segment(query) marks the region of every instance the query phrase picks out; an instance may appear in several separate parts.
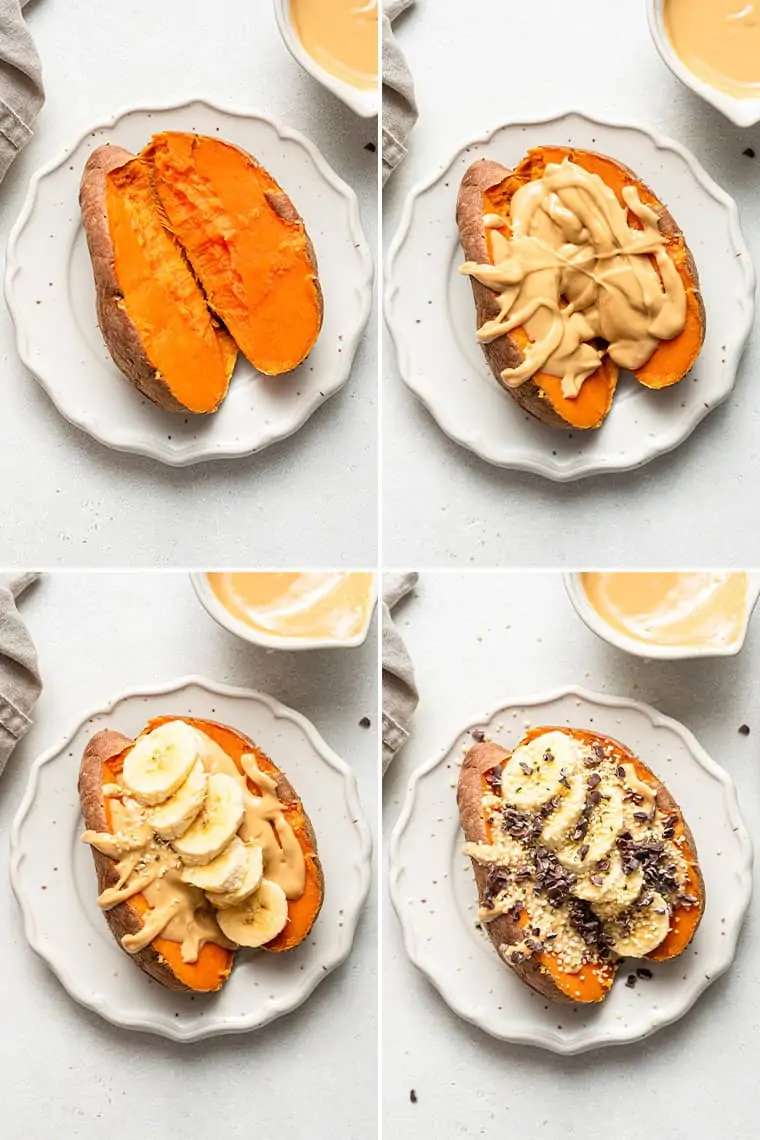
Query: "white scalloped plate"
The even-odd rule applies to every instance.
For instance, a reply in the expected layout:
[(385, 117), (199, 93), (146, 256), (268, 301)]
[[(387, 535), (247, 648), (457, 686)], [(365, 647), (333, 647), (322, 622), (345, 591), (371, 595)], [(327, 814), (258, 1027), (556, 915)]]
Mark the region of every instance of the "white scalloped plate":
[[(406, 802), (390, 843), (390, 891), (410, 959), (429, 979), (456, 1014), (498, 1038), (568, 1054), (638, 1040), (683, 1016), (711, 982), (731, 965), (752, 890), (752, 846), (738, 809), (735, 787), (727, 774), (708, 756), (691, 733), (679, 723), (638, 702), (569, 687), (549, 694), (510, 702), (483, 720), (472, 722), (443, 754), (418, 770), (411, 779)], [(675, 796), (694, 834), (706, 883), (707, 906), (696, 936), (684, 955), (668, 963), (647, 963), (655, 976), (628, 989), (625, 962), (607, 1000), (599, 1007), (567, 1006), (549, 1002), (525, 986), (499, 959), (489, 940), (476, 929), (476, 890), (470, 861), (461, 855), (462, 842), (454, 787), (465, 748), (471, 745), (470, 727), (483, 727), (487, 737), (512, 749), (524, 735), (527, 723), (583, 727), (617, 738), (639, 754)]]
[[(40, 171), (32, 180), (23, 210), (11, 233), (7, 250), (6, 297), (15, 328), (18, 354), (68, 420), (111, 448), (148, 456), (173, 466), (254, 453), (294, 433), (327, 398), (345, 386), (371, 308), (373, 263), (361, 226), (356, 194), (337, 175), (311, 141), (268, 116), (198, 100), (180, 105), (129, 110), (92, 129), (61, 157)], [(96, 320), (94, 283), (78, 206), (79, 181), (89, 152), (107, 141), (138, 152), (156, 131), (168, 129), (219, 136), (253, 153), (287, 191), (302, 214), (317, 253), (325, 309), (323, 326), (313, 351), (298, 369), (284, 377), (265, 377), (240, 356), (227, 397), (217, 414), (205, 417), (166, 413), (144, 398), (118, 371), (105, 347)]]
[[(684, 147), (639, 127), (597, 121), (574, 111), (535, 122), (504, 125), (459, 149), (444, 169), (413, 189), (387, 258), (384, 314), (395, 345), (400, 375), (450, 437), (494, 465), (533, 472), (557, 481), (569, 481), (597, 473), (635, 468), (680, 445), (710, 410), (726, 399), (734, 386), (741, 356), (753, 321), (755, 272), (740, 229), (737, 205), (711, 178)], [(629, 376), (622, 376), (609, 417), (599, 431), (574, 433), (548, 428), (522, 411), (490, 374), (477, 340), (470, 282), (456, 271), (463, 260), (455, 220), (456, 195), (464, 170), (478, 157), (490, 157), (512, 167), (532, 145), (569, 144), (606, 153), (632, 168), (671, 209), (696, 259), (707, 312), (707, 337), (693, 372), (671, 390), (650, 392)]]
[[(66, 741), (37, 760), (11, 834), (11, 882), (23, 915), (25, 933), (32, 948), (45, 960), (72, 997), (117, 1026), (148, 1031), (182, 1042), (256, 1029), (301, 1005), (323, 979), (348, 957), (370, 882), (371, 839), (360, 809), (354, 774), (304, 717), (262, 693), (216, 684), (197, 676), (159, 686), (129, 691), (80, 722)], [(314, 824), (326, 883), (324, 904), (311, 934), (301, 946), (282, 955), (240, 951), (229, 981), (218, 994), (195, 996), (166, 990), (134, 966), (113, 939), (96, 904), (97, 885), (91, 853), (80, 840), (82, 825), (77, 788), (79, 763), (87, 740), (105, 726), (132, 736), (139, 732), (152, 716), (191, 715), (227, 723), (252, 737), (290, 777)]]

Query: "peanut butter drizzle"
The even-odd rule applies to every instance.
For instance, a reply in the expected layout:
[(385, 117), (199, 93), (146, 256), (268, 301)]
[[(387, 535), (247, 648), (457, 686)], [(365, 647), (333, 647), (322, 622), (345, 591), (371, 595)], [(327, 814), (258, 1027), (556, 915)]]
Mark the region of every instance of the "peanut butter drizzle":
[[(493, 264), (465, 263), (460, 269), (498, 294), (499, 314), (477, 330), (480, 341), (489, 342), (520, 327), (531, 337), (521, 364), (500, 374), (508, 387), (519, 387), (540, 371), (561, 378), (564, 397), (576, 398), (585, 380), (599, 368), (605, 352), (621, 367), (633, 371), (645, 365), (661, 340), (670, 340), (684, 330), (686, 319), (686, 292), (677, 268), (667, 253), (656, 212), (640, 200), (637, 187), (629, 184), (622, 191), (627, 211), (601, 178), (566, 159), (561, 164), (547, 163), (543, 177), (522, 185), (511, 198), (509, 218), (486, 213), (483, 224), (491, 236)], [(627, 209), (642, 223), (642, 230), (629, 227)], [(591, 342), (598, 338), (607, 342), (606, 350)], [(507, 227), (510, 237), (499, 231)]]
[(160, 936), (181, 944), (182, 959), (189, 964), (197, 961), (202, 946), (209, 940), (230, 948), (235, 945), (225, 938), (215, 919), (210, 905), (202, 890), (181, 881), (182, 862), (169, 844), (153, 836), (140, 807), (125, 795), (121, 800), (112, 798), (111, 809), (114, 833), (85, 832), (82, 838), (104, 854), (117, 859), (118, 884), (103, 891), (97, 901), (101, 909), (108, 910), (138, 894), (143, 894), (151, 909), (143, 918), (143, 924), (139, 932), (122, 936), (121, 943), (126, 952), (136, 954)]
[[(104, 787), (111, 799), (112, 832), (102, 833), (86, 830), (81, 838), (108, 857), (117, 860), (117, 885), (104, 889), (97, 901), (102, 910), (108, 910), (138, 894), (143, 894), (151, 909), (143, 917), (143, 925), (137, 933), (123, 936), (120, 943), (127, 952), (134, 954), (145, 948), (159, 936), (181, 944), (182, 960), (190, 964), (196, 961), (205, 942), (214, 942), (226, 948), (235, 948), (218, 926), (211, 906), (203, 891), (181, 880), (182, 861), (170, 844), (154, 835), (142, 808), (117, 785), (109, 784)], [(304, 892), (306, 871), (303, 852), (276, 795), (276, 780), (260, 770), (252, 754), (240, 758), (246, 775), (262, 792), (261, 796), (252, 795), (233, 759), (212, 739), (196, 729), (200, 738), (201, 758), (208, 773), (223, 772), (234, 777), (244, 785), (245, 817), (240, 829), (241, 838), (262, 847), (265, 877), (278, 883), (290, 900), (300, 897)]]
[(739, 99), (760, 97), (760, 3), (743, 0), (665, 0), (663, 12), (666, 31), (676, 53), (690, 70), (706, 83)]
[(306, 876), (305, 859), (299, 842), (283, 813), (282, 805), (276, 794), (277, 781), (258, 767), (254, 754), (244, 754), (240, 759), (247, 778), (261, 790), (262, 795), (258, 797), (246, 791), (245, 802), (245, 815), (241, 833), (244, 840), (255, 842), (262, 847), (265, 877), (279, 884), (288, 899), (299, 898), (304, 892)]
[(282, 805), (276, 794), (277, 779), (261, 771), (253, 754), (244, 754), (240, 759), (246, 777), (260, 789), (262, 796), (252, 794), (235, 763), (216, 742), (199, 732), (203, 742), (203, 761), (209, 772), (224, 772), (238, 779), (244, 786), (244, 820), (239, 833), (244, 841), (254, 843), (262, 848), (265, 878), (275, 882), (282, 888), (288, 899), (298, 898), (304, 893), (306, 876), (305, 860), (300, 844), (284, 814)]

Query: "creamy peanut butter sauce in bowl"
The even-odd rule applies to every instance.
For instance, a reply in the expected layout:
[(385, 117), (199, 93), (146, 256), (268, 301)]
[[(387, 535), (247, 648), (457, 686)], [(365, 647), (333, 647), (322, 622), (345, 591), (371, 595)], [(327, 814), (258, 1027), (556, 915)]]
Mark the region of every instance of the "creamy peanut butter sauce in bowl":
[(361, 117), (371, 118), (379, 114), (379, 0), (274, 0), (275, 15), (282, 39), (295, 60), (323, 86), (334, 94)]
[(736, 655), (743, 646), (752, 612), (760, 594), (760, 575), (743, 571), (657, 572), (583, 572), (565, 575), (567, 592), (576, 611), (587, 626), (600, 637), (619, 649), (643, 658), (674, 659)]
[(760, 121), (760, 2), (756, 0), (646, 0), (650, 32), (656, 47), (663, 60), (676, 77), (738, 126), (747, 127)]
[(248, 641), (266, 648), (293, 650), (359, 646), (367, 638), (376, 600), (375, 578), (373, 573), (361, 571), (256, 572), (223, 572), (192, 573), (191, 579), (200, 602), (211, 616), (228, 631)]

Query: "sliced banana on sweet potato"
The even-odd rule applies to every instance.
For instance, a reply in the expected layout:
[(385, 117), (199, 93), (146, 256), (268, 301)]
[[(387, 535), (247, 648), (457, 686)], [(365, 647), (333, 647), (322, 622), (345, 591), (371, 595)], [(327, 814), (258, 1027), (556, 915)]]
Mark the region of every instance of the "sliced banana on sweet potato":
[[(681, 955), (692, 940), (704, 911), (705, 889), (693, 837), (673, 797), (647, 766), (618, 741), (583, 729), (536, 727), (512, 753), (492, 742), (479, 743), (469, 750), (462, 765), (457, 794), (465, 851), (472, 861), (478, 893), (480, 921), (504, 962), (530, 987), (555, 1001), (589, 1003), (603, 1001), (612, 985), (622, 957), (644, 957), (656, 962)], [(585, 797), (563, 847), (547, 844), (544, 831), (554, 814), (561, 812), (579, 778)]]
[(166, 717), (153, 720), (135, 742), (108, 730), (97, 733), (87, 745), (80, 768), (79, 791), (86, 831), (82, 837), (91, 847), (98, 877), (100, 905), (114, 937), (139, 967), (168, 988), (207, 992), (219, 990), (229, 976), (237, 948), (244, 945), (282, 952), (299, 945), (307, 936), (322, 906), (323, 880), (313, 829), (304, 808), (284, 774), (247, 737), (224, 725), (188, 717)]

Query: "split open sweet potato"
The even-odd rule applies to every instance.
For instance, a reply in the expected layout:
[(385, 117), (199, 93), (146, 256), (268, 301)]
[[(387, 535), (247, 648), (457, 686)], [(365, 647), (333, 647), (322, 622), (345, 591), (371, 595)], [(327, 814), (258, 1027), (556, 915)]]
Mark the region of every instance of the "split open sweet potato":
[(98, 320), (107, 347), (118, 368), (148, 398), (167, 411), (211, 413), (217, 410), (227, 393), (239, 349), (263, 374), (278, 375), (294, 370), (311, 351), (322, 325), (323, 306), (315, 252), (296, 208), (278, 184), (248, 153), (219, 139), (182, 133), (158, 134), (138, 156), (110, 144), (96, 149), (87, 161), (80, 186), (80, 206), (95, 278)]
[(150, 163), (118, 147), (107, 145), (97, 148), (87, 161), (80, 190), (80, 205), (95, 279), (98, 320), (106, 345), (117, 367), (149, 399), (166, 410), (207, 414), (216, 410), (225, 397), (238, 353), (232, 340), (209, 309), (204, 296), (187, 263), (182, 248), (164, 224), (154, 191)]
[[(640, 201), (655, 212), (665, 248), (683, 283), (686, 295), (686, 318), (682, 331), (671, 339), (661, 339), (647, 362), (633, 372), (643, 386), (657, 390), (678, 383), (689, 372), (700, 352), (705, 335), (706, 319), (696, 265), (683, 235), (669, 211), (634, 173), (611, 158), (570, 147), (545, 146), (532, 149), (513, 171), (493, 160), (481, 159), (470, 166), (463, 177), (457, 201), (457, 220), (461, 244), (468, 263), (493, 264), (491, 231), (483, 221), (489, 215), (508, 217), (511, 200), (518, 189), (543, 177), (548, 165), (568, 161), (601, 178), (625, 208), (623, 188), (635, 186)], [(518, 386), (509, 386), (502, 374), (521, 365), (531, 340), (525, 328), (517, 326), (507, 334), (481, 344), (494, 376), (525, 411), (550, 426), (583, 430), (600, 428), (611, 407), (621, 369), (609, 356), (603, 353), (599, 367), (584, 381), (577, 396), (563, 394), (562, 377), (540, 370)], [(470, 275), (478, 329), (499, 315), (498, 293)], [(629, 210), (628, 223), (632, 229), (641, 229), (640, 220)], [(510, 239), (509, 226), (496, 227), (505, 238)], [(605, 349), (604, 341), (596, 341), (597, 348)]]
[(314, 250), (298, 212), (274, 179), (243, 150), (219, 139), (176, 132), (158, 134), (144, 153), (153, 166), (155, 187), (169, 226), (179, 240), (213, 310), (225, 324), (243, 354), (264, 374), (277, 375), (291, 371), (305, 359), (315, 342), (322, 324), (322, 299)]
[[(172, 937), (172, 926), (165, 926), (144, 948), (128, 950), (122, 939), (139, 937), (154, 912), (146, 895), (139, 891), (103, 910), (111, 932), (137, 966), (167, 988), (201, 993), (219, 991), (230, 975), (237, 950), (214, 922), (218, 913), (199, 890), (194, 901), (205, 934), (195, 960), (187, 960), (179, 936)], [(324, 885), (315, 833), (302, 804), (284, 773), (247, 737), (224, 724), (191, 718), (164, 717), (151, 720), (138, 740), (167, 722), (181, 720), (199, 731), (218, 748), (241, 775), (245, 774), (240, 760), (244, 755), (254, 756), (259, 771), (270, 776), (283, 813), (303, 853), (304, 883), (300, 896), (287, 899), (287, 920), (281, 932), (261, 948), (275, 953), (295, 948), (308, 936), (322, 905)], [(114, 809), (129, 794), (123, 790), (125, 761), (136, 742), (117, 732), (103, 729), (88, 742), (80, 766), (79, 793), (87, 839), (91, 843), (100, 894), (119, 887), (118, 858), (101, 850), (104, 836), (124, 837), (124, 828), (115, 827)], [(170, 845), (152, 842), (150, 850), (160, 856)], [(260, 796), (262, 790), (246, 777), (246, 786), (254, 796)]]
[[(468, 751), (461, 769), (457, 793), (461, 824), (474, 870), (483, 925), (503, 961), (531, 988), (557, 1002), (597, 1003), (605, 1000), (623, 957), (644, 957), (655, 962), (680, 956), (692, 940), (705, 908), (705, 889), (693, 836), (675, 800), (661, 781), (625, 746), (606, 736), (577, 729), (544, 727), (530, 731), (513, 754), (493, 742), (478, 743)], [(516, 808), (510, 798), (524, 792), (523, 778), (539, 781), (546, 792), (557, 776), (556, 794), (538, 809)], [(560, 733), (578, 744), (580, 775), (566, 767), (551, 771), (563, 761), (543, 745)], [(654, 907), (655, 933), (643, 946), (658, 944), (639, 956), (630, 932), (648, 917), (647, 907)], [(523, 746), (539, 741), (537, 759), (526, 762)], [(582, 792), (581, 813), (572, 818), (576, 781)], [(623, 824), (614, 821), (610, 804), (624, 804)], [(570, 811), (567, 832), (560, 832), (561, 814)]]

